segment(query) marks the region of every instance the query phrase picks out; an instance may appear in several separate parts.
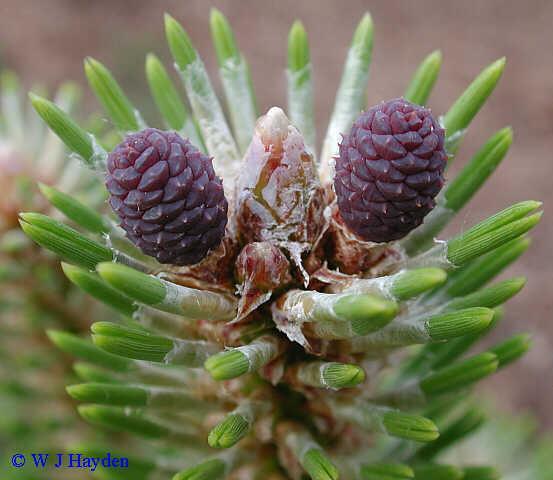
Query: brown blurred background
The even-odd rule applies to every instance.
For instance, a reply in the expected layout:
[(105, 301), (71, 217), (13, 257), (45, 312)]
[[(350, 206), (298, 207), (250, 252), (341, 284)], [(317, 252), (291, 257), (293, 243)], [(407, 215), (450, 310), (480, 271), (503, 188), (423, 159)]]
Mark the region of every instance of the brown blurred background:
[[(503, 407), (514, 410), (529, 410), (538, 414), (546, 428), (553, 428), (553, 295), (552, 247), (553, 233), (553, 211), (549, 206), (553, 193), (553, 3), (545, 0), (386, 1), (216, 0), (212, 1), (82, 0), (0, 0), (0, 64), (19, 72), (27, 88), (39, 82), (53, 89), (61, 81), (70, 79), (85, 85), (81, 60), (89, 54), (108, 65), (132, 98), (153, 124), (157, 121), (143, 75), (145, 53), (152, 51), (169, 60), (163, 32), (162, 12), (169, 12), (184, 24), (215, 79), (215, 59), (208, 28), (209, 10), (212, 5), (223, 11), (234, 27), (239, 44), (250, 62), (260, 107), (264, 110), (273, 105), (285, 105), (285, 82), (286, 40), (289, 27), (296, 17), (303, 21), (310, 35), (315, 76), (317, 125), (321, 139), (329, 116), (347, 47), (356, 24), (364, 11), (371, 10), (375, 24), (375, 44), (368, 94), (369, 104), (401, 94), (418, 63), (427, 53), (439, 47), (444, 55), (442, 72), (429, 104), (435, 112), (442, 113), (480, 69), (503, 55), (508, 59), (505, 74), (494, 94), (472, 125), (450, 175), (454, 174), (487, 137), (502, 127), (512, 125), (515, 131), (515, 143), (506, 159), (484, 189), (460, 215), (454, 229), (461, 229), (514, 202), (526, 199), (539, 199), (545, 202), (545, 216), (533, 235), (534, 241), (530, 251), (507, 273), (511, 276), (526, 275), (529, 279), (526, 289), (509, 303), (507, 317), (495, 334), (495, 338), (522, 331), (532, 332), (535, 346), (522, 361), (486, 382), (484, 389), (495, 393)], [(90, 110), (98, 107), (88, 92), (84, 98)]]

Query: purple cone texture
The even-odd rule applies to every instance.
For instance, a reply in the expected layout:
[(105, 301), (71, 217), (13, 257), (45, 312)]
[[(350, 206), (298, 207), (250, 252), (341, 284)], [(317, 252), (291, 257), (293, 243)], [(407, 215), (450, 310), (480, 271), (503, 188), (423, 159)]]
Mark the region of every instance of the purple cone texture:
[(224, 236), (227, 219), (228, 202), (225, 198), (221, 179), (215, 175), (211, 159), (202, 153), (187, 140), (180, 137), (177, 133), (148, 128), (140, 132), (129, 135), (109, 154), (107, 163), (106, 186), (110, 194), (109, 203), (121, 220), (121, 226), (126, 232), (129, 239), (146, 254), (156, 258), (160, 263), (179, 265), (195, 264), (204, 258), (210, 250), (218, 246)]
[(400, 239), (423, 222), (424, 217), (436, 206), (434, 199), (444, 184), (444, 171), (447, 159), (444, 143), (444, 131), (428, 109), (399, 98), (384, 102), (369, 109), (358, 117), (348, 135), (344, 136), (339, 148), (339, 155), (336, 159), (336, 172), (334, 184), (340, 214), (347, 227), (364, 241), (386, 242)]

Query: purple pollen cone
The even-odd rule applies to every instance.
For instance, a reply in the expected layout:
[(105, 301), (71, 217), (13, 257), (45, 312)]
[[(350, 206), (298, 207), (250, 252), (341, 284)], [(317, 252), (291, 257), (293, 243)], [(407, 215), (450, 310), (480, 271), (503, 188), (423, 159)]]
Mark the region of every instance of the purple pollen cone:
[(211, 159), (176, 133), (149, 128), (129, 135), (108, 155), (107, 165), (106, 186), (110, 194), (109, 203), (121, 220), (120, 225), (126, 232), (129, 239), (146, 254), (156, 258), (161, 263), (183, 266), (198, 263), (213, 249), (219, 245), (225, 233), (228, 206), (221, 179), (215, 175)]
[(435, 197), (444, 185), (444, 171), (447, 159), (444, 143), (445, 132), (428, 109), (399, 98), (379, 104), (362, 113), (354, 123), (351, 130), (339, 146), (339, 155), (336, 159), (336, 170), (334, 185), (340, 214), (347, 227), (364, 241), (386, 242), (400, 239), (423, 222), (424, 217), (435, 207)]

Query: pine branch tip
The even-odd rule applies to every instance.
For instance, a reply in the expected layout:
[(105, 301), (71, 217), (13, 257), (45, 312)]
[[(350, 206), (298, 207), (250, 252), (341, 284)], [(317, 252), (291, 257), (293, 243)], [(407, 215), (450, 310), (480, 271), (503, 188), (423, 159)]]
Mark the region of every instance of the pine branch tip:
[(205, 368), (215, 381), (226, 380), (238, 377), (246, 373), (249, 368), (249, 362), (248, 357), (238, 350), (231, 350), (219, 353), (212, 356), (207, 359), (204, 364)]
[(304, 454), (302, 461), (302, 465), (311, 478), (313, 480), (338, 480), (339, 476), (339, 473), (337, 469), (322, 450), (316, 448), (312, 448)]
[(213, 448), (219, 448), (224, 449), (232, 447), (244, 437), (249, 432), (250, 424), (245, 418), (238, 414), (229, 414), (226, 418), (210, 431), (208, 438), (208, 444)]
[(322, 377), (329, 388), (339, 389), (346, 388), (351, 388), (360, 384), (363, 383), (366, 377), (363, 369), (359, 366), (351, 364), (337, 363), (332, 363), (323, 369)]

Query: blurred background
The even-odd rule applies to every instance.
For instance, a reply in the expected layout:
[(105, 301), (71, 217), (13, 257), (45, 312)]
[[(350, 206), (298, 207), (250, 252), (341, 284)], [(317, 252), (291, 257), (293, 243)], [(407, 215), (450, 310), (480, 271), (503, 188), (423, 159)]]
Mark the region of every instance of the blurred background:
[[(495, 395), (501, 407), (509, 411), (530, 411), (538, 416), (544, 429), (553, 429), (553, 276), (552, 265), (553, 210), (548, 206), (553, 197), (553, 2), (546, 0), (500, 0), (452, 2), (433, 0), (373, 2), (357, 0), (316, 1), (280, 0), (203, 1), (89, 0), (0, 0), (0, 66), (17, 71), (28, 90), (39, 83), (51, 89), (66, 79), (85, 85), (82, 63), (84, 56), (94, 56), (109, 67), (151, 124), (157, 123), (143, 71), (146, 52), (154, 52), (168, 62), (169, 58), (163, 31), (163, 11), (169, 12), (185, 25), (208, 67), (217, 88), (215, 60), (208, 28), (210, 6), (219, 7), (232, 23), (240, 46), (248, 57), (261, 110), (285, 103), (285, 72), (287, 32), (296, 17), (303, 21), (310, 36), (315, 79), (317, 123), (321, 140), (333, 103), (345, 55), (353, 31), (363, 12), (370, 9), (375, 25), (375, 40), (371, 76), (367, 92), (369, 104), (400, 95), (421, 59), (436, 48), (442, 49), (444, 57), (442, 71), (429, 103), (435, 113), (442, 113), (481, 69), (499, 57), (507, 56), (507, 67), (498, 87), (472, 125), (449, 176), (453, 175), (492, 133), (509, 124), (514, 128), (515, 142), (503, 164), (450, 230), (459, 230), (512, 203), (526, 199), (539, 199), (545, 202), (545, 217), (533, 235), (534, 245), (507, 274), (528, 276), (528, 287), (508, 304), (507, 317), (494, 334), (497, 339), (516, 332), (530, 332), (535, 342), (532, 351), (520, 362), (486, 382), (483, 388)], [(99, 109), (89, 92), (85, 93), (85, 112)]]

